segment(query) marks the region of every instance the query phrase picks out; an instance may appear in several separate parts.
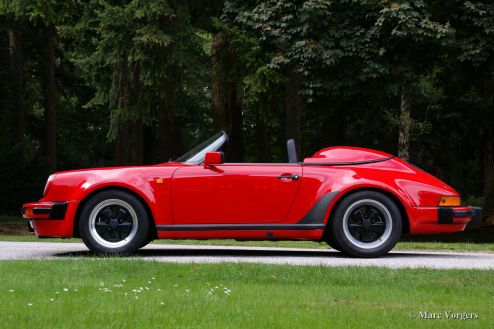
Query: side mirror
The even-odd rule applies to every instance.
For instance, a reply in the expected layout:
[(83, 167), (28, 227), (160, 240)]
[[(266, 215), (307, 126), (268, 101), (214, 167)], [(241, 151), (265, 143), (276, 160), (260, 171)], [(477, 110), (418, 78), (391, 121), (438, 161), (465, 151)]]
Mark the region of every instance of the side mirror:
[(223, 162), (223, 152), (207, 152), (204, 159), (204, 168), (208, 168), (213, 167), (216, 165), (222, 164)]

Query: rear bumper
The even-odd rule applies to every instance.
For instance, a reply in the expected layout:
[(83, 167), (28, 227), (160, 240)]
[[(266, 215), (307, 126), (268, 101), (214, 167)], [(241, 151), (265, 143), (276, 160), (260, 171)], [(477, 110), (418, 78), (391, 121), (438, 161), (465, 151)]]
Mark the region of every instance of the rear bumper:
[(468, 206), (466, 207), (411, 207), (406, 209), (410, 224), (410, 234), (425, 234), (446, 233), (462, 231), (468, 227), (469, 230), (478, 227), (481, 223), (481, 208)]
[(463, 224), (468, 223), (472, 220), (472, 217), (475, 210), (471, 207), (437, 207), (438, 215), (438, 224), (448, 224), (459, 223)]
[(480, 227), (482, 223), (482, 208), (478, 207), (471, 207), (472, 209), (472, 217), (471, 221), (467, 224), (466, 229), (467, 230), (472, 230)]

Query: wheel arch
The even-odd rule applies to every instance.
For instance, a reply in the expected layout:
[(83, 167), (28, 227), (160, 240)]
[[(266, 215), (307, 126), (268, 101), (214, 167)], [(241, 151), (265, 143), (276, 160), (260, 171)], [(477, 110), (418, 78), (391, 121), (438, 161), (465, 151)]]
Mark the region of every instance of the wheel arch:
[(115, 185), (116, 186), (106, 186), (98, 188), (92, 191), (85, 196), (80, 202), (77, 208), (73, 223), (73, 237), (80, 237), (79, 226), (80, 215), (88, 200), (93, 196), (99, 193), (110, 190), (116, 190), (126, 192), (132, 195), (138, 199), (143, 205), (151, 221), (150, 230), (150, 236), (154, 239), (157, 235), (154, 216), (148, 203), (140, 194), (136, 192), (129, 188), (124, 187)]
[(335, 211), (341, 202), (347, 197), (358, 192), (367, 191), (371, 191), (380, 193), (390, 198), (395, 204), (398, 208), (402, 217), (403, 226), (402, 230), (402, 234), (408, 234), (410, 231), (410, 224), (408, 216), (405, 207), (399, 197), (393, 193), (385, 189), (380, 188), (376, 187), (358, 187), (350, 190), (338, 195), (336, 200), (332, 206), (327, 217), (325, 234), (325, 237), (328, 231), (327, 229), (332, 221), (334, 216)]

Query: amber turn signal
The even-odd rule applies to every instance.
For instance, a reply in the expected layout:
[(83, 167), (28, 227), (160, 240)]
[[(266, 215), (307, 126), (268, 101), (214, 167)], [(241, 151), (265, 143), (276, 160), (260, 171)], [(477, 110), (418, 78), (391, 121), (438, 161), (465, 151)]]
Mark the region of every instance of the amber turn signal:
[(34, 215), (33, 214), (33, 209), (31, 208), (24, 208), (24, 214), (28, 216)]
[(440, 198), (439, 206), (451, 207), (456, 206), (460, 206), (461, 204), (461, 200), (460, 196), (444, 196)]

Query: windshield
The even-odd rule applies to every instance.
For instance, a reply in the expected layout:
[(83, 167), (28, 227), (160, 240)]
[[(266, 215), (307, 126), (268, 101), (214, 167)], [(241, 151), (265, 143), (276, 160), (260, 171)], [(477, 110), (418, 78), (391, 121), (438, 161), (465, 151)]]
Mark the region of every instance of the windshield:
[(226, 132), (221, 131), (200, 144), (180, 157), (175, 161), (194, 164), (198, 164), (202, 163), (207, 152), (212, 152), (219, 151), (227, 141), (228, 139)]

